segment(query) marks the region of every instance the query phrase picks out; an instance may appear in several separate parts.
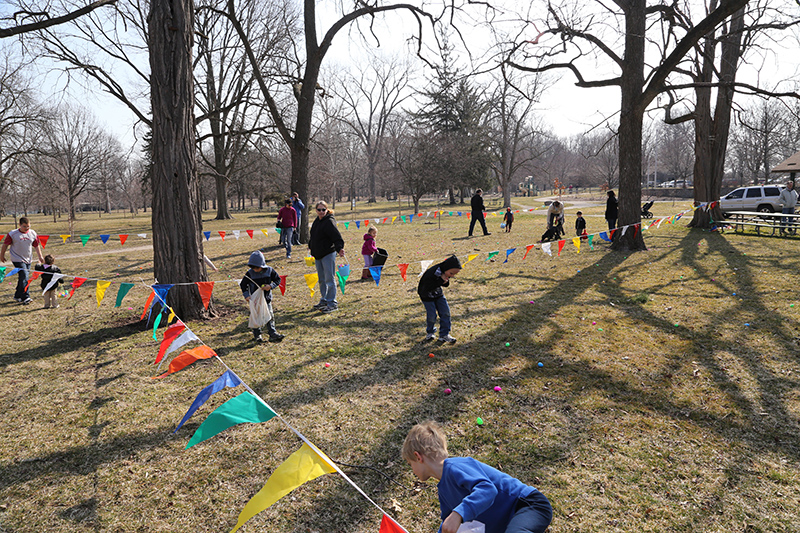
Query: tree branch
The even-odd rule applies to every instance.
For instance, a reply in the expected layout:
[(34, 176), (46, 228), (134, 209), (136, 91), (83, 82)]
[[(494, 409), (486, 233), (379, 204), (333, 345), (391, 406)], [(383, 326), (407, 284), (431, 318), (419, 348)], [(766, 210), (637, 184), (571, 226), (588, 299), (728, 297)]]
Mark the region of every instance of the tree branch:
[(21, 15), (32, 16), (44, 16), (46, 20), (40, 20), (36, 22), (20, 25), (9, 28), (0, 28), (0, 38), (5, 38), (33, 31), (44, 29), (71, 21), (96, 9), (103, 6), (116, 3), (116, 0), (97, 0), (79, 9), (56, 18), (50, 18), (47, 12), (36, 13), (21, 11), (14, 14), (14, 19)]

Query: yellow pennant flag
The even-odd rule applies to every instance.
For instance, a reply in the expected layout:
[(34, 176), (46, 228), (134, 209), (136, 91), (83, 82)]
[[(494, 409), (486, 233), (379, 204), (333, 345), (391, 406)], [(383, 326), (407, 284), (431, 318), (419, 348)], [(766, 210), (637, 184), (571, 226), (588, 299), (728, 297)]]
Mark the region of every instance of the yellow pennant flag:
[(245, 506), (238, 518), (237, 523), (231, 532), (233, 533), (252, 517), (266, 509), (287, 494), (304, 483), (328, 473), (336, 472), (327, 459), (320, 456), (305, 443), (301, 448), (286, 459), (273, 473), (264, 486)]
[(167, 324), (171, 323), (172, 321), (175, 317), (176, 316), (174, 311), (171, 307), (170, 309), (170, 312), (167, 320)]
[(391, 223), (395, 223), (394, 222), (397, 218), (397, 216), (393, 216), (391, 222)]
[(475, 259), (480, 254), (469, 254), (465, 263), (466, 264)]
[(67, 240), (70, 236), (69, 234), (65, 235), (63, 234), (59, 236), (62, 238), (64, 244), (65, 244)]
[(307, 274), (304, 276), (308, 287), (310, 289), (311, 297), (315, 296), (314, 295), (314, 288), (318, 281), (318, 276), (317, 272), (312, 274)]
[(96, 287), (96, 298), (98, 307), (99, 307), (104, 297), (107, 288), (110, 286), (111, 282), (107, 281), (98, 280)]
[(266, 236), (268, 236), (267, 229), (261, 229), (262, 233)]
[(581, 239), (578, 237), (574, 237), (572, 240), (572, 241), (574, 245), (577, 249), (577, 253), (581, 253), (580, 252)]

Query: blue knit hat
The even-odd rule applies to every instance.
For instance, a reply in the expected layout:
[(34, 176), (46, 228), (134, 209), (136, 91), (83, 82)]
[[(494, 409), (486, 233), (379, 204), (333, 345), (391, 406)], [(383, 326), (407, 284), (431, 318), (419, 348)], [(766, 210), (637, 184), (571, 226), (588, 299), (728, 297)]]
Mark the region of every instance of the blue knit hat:
[(248, 262), (248, 266), (251, 267), (266, 268), (266, 264), (265, 259), (263, 255), (260, 251), (254, 251), (250, 256)]

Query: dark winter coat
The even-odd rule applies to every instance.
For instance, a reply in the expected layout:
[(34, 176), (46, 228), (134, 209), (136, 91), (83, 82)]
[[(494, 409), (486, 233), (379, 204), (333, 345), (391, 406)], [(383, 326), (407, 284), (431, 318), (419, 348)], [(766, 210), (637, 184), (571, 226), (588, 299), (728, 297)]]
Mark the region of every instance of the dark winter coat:
[(471, 208), (473, 213), (485, 211), (485, 208), (482, 196), (476, 193), (471, 199)]
[(271, 302), (272, 298), (272, 291), (280, 285), (281, 281), (280, 277), (276, 271), (270, 266), (265, 266), (260, 272), (256, 272), (252, 269), (248, 270), (245, 276), (240, 282), (240, 286), (243, 296), (246, 298), (252, 295), (263, 286), (270, 285), (272, 290), (268, 291), (261, 291), (267, 302)]
[(613, 197), (608, 197), (606, 207), (604, 218), (607, 219), (618, 219), (618, 200), (615, 196)]
[(337, 227), (333, 216), (329, 211), (321, 220), (318, 216), (314, 220), (310, 232), (310, 237), (309, 246), (312, 256), (316, 259), (321, 259), (332, 252), (338, 252), (344, 248), (344, 241)]
[(433, 301), (443, 296), (443, 292), (442, 287), (449, 287), (449, 280), (445, 281), (442, 277), (442, 273), (453, 268), (461, 268), (460, 262), (456, 256), (452, 256), (444, 261), (429, 268), (421, 277), (418, 286), (418, 294), (422, 301)]
[[(40, 277), (42, 290), (45, 289), (52, 279), (53, 274), (59, 274), (63, 272), (55, 265), (47, 265), (37, 264), (34, 269), (35, 271), (39, 271), (43, 272)], [(63, 278), (60, 278), (56, 284), (50, 290), (56, 289), (58, 285), (63, 284)]]

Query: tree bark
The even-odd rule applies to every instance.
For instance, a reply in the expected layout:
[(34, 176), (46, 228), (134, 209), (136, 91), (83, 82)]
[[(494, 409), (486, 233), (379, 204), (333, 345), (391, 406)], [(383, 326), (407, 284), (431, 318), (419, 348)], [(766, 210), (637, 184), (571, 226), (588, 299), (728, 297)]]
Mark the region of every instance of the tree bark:
[[(152, 216), (154, 258), (154, 274), (158, 283), (189, 283), (207, 280), (203, 259), (202, 228), (199, 187), (195, 158), (194, 95), (192, 68), (192, 54), (194, 23), (194, 0), (152, 0), (148, 19), (151, 80), (152, 131), (153, 135)], [(212, 305), (207, 312), (195, 285), (178, 285), (169, 290), (167, 303), (181, 320), (206, 317), (214, 311)]]

